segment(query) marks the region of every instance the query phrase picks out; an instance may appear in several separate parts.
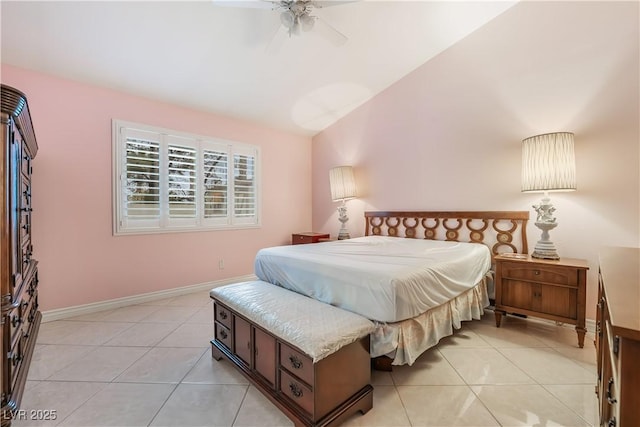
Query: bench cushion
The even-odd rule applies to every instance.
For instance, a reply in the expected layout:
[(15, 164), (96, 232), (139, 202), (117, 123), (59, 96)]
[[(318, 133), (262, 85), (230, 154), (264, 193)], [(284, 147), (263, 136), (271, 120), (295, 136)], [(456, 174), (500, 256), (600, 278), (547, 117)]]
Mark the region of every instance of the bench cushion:
[(328, 356), (343, 347), (371, 333), (375, 328), (373, 322), (359, 315), (321, 302), (263, 281), (251, 281), (214, 288), (210, 291), (210, 295), (249, 320), (267, 330), (281, 339), (297, 347), (313, 359), (314, 363)]

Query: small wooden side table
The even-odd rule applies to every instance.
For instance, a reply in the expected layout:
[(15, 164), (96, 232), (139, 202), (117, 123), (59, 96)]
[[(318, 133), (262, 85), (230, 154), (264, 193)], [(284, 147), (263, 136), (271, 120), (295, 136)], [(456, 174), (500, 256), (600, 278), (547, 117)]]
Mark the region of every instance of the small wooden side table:
[(512, 313), (542, 318), (575, 325), (579, 348), (583, 347), (586, 330), (585, 325), (586, 295), (586, 273), (589, 268), (586, 260), (579, 259), (563, 258), (556, 260), (537, 259), (530, 256), (520, 256), (505, 254), (495, 256), (496, 268), (495, 314), (496, 326), (500, 327), (502, 315)]
[(327, 233), (305, 232), (301, 233), (292, 234), (292, 245), (300, 244), (317, 243), (323, 240), (329, 240), (331, 236)]

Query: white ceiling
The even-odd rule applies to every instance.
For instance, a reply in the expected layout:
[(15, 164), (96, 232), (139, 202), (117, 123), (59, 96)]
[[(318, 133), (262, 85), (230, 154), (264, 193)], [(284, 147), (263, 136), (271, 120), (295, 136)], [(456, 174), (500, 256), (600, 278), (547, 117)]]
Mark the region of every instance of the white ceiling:
[(280, 26), (278, 13), (273, 10), (218, 6), (211, 1), (42, 1), (2, 1), (0, 5), (2, 24), (1, 58), (4, 63), (187, 107), (244, 119), (304, 135), (313, 135), (481, 26), (513, 5), (516, 1), (361, 1), (317, 9), (314, 14), (349, 37), (346, 44), (336, 47), (316, 31), (289, 38), (274, 52), (267, 48)]

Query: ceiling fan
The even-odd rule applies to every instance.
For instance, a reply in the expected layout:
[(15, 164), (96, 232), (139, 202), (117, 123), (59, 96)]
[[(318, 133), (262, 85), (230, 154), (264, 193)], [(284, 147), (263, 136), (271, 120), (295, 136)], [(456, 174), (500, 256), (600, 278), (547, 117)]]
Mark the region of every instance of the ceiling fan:
[(341, 32), (314, 14), (314, 9), (354, 2), (355, 0), (342, 1), (330, 0), (220, 0), (212, 0), (216, 5), (238, 7), (268, 9), (279, 12), (279, 16), (281, 25), (289, 36), (296, 36), (309, 31), (313, 30), (323, 36), (335, 45), (341, 45), (347, 42), (347, 37)]

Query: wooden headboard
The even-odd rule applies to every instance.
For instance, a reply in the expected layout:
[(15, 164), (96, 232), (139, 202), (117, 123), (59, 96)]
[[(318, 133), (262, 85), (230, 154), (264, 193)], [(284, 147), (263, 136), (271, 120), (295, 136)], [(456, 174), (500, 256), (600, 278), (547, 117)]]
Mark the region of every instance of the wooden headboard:
[(366, 228), (365, 235), (382, 235), (398, 237), (482, 243), (488, 246), (494, 256), (500, 253), (508, 252), (526, 254), (528, 250), (526, 228), (529, 217), (529, 211), (468, 211), (446, 212), (406, 211), (371, 211), (365, 213)]

